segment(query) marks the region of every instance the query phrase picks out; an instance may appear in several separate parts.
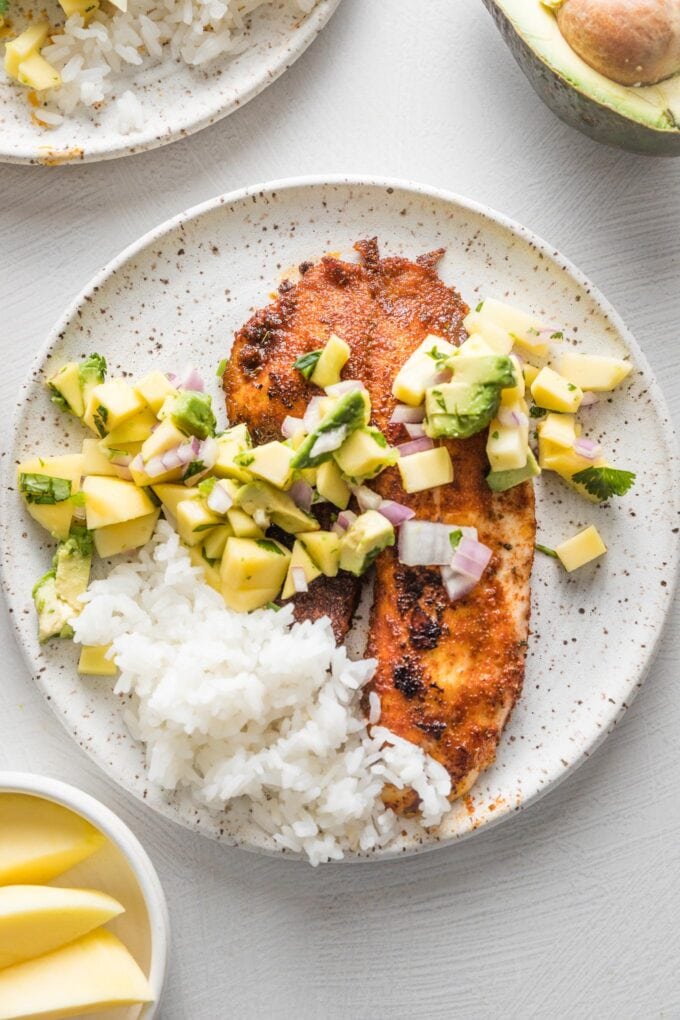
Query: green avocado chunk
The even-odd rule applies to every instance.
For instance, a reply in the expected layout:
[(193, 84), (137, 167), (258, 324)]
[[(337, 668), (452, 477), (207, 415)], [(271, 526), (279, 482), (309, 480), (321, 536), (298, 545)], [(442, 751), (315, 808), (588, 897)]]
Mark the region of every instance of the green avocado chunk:
[(532, 451), (529, 449), (526, 465), (521, 468), (499, 471), (492, 471), (488, 474), (486, 479), (489, 486), (493, 491), (500, 492), (505, 491), (523, 482), (539, 475), (541, 471), (539, 466)]
[(186, 434), (202, 439), (215, 435), (216, 420), (212, 407), (212, 400), (209, 394), (196, 391), (183, 391), (171, 400), (168, 407), (169, 416), (176, 427)]
[(319, 530), (319, 523), (314, 517), (306, 513), (298, 507), (290, 496), (264, 481), (254, 481), (245, 485), (238, 491), (235, 502), (246, 513), (251, 515), (258, 510), (262, 510), (266, 512), (272, 523), (291, 534), (314, 531)]
[(53, 565), (55, 572), (55, 590), (59, 599), (67, 603), (72, 610), (79, 611), (81, 607), (79, 598), (87, 589), (89, 581), (93, 550), (93, 540), (91, 532), (84, 528), (72, 528), (69, 538), (58, 546)]
[(52, 569), (40, 579), (34, 587), (32, 593), (38, 616), (38, 640), (43, 643), (52, 637), (69, 638), (73, 636), (73, 631), (68, 622), (74, 614), (73, 608), (66, 602), (62, 601), (56, 593), (56, 572)]
[(426, 392), (426, 432), (429, 437), (468, 438), (487, 427), (497, 412), (500, 402), (501, 389), (513, 386), (515, 382), (513, 365), (509, 357), (501, 355), (464, 356), (456, 355), (446, 360), (446, 365), (453, 373), (451, 381), (429, 388)]
[[(291, 467), (296, 470), (314, 467), (332, 458), (333, 454), (352, 433), (368, 423), (370, 416), (370, 404), (367, 393), (363, 390), (354, 390), (341, 396), (331, 410), (301, 444), (291, 462)], [(316, 443), (329, 433), (337, 431), (337, 446), (320, 452), (318, 446), (315, 452)]]
[(369, 510), (359, 516), (341, 538), (340, 545), (340, 568), (358, 576), (366, 572), (382, 550), (395, 544), (395, 534), (393, 526), (383, 515), (376, 511)]
[(565, 122), (600, 142), (647, 155), (680, 155), (680, 74), (656, 84), (642, 87), (620, 85), (590, 67), (571, 47), (562, 35), (554, 12), (537, 0), (483, 0), (520, 67), (541, 99)]

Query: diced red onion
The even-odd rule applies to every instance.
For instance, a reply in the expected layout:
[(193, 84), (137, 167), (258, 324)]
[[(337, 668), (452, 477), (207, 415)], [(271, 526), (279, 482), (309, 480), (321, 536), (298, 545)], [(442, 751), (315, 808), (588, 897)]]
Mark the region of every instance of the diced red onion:
[(294, 588), (297, 593), (303, 593), (308, 591), (308, 584), (304, 568), (300, 566), (295, 566), (291, 568), (291, 575)]
[(124, 465), (118, 464), (113, 464), (117, 476), (123, 480), (132, 481), (133, 477), (129, 467)]
[(331, 527), (331, 531), (341, 537), (345, 532), (346, 528), (342, 527), (336, 520)]
[(198, 457), (204, 464), (207, 469), (211, 469), (216, 462), (219, 454), (219, 447), (215, 439), (211, 437), (207, 437), (200, 445)]
[(311, 397), (304, 414), (303, 419), (304, 430), (307, 434), (311, 434), (319, 422), (320, 418), (320, 405), (323, 398), (319, 396)]
[(461, 539), (450, 561), (450, 565), (453, 570), (474, 580), (475, 582), (479, 581), (492, 556), (492, 550), (477, 540), (464, 535)]
[(389, 500), (383, 500), (377, 509), (394, 527), (399, 527), (406, 521), (410, 520), (415, 516), (415, 512), (405, 505)]
[(201, 377), (193, 366), (188, 364), (178, 384), (178, 388), (190, 391), (204, 392), (204, 383)]
[(302, 418), (290, 416), (286, 416), (282, 423), (281, 430), (284, 438), (289, 439), (298, 433), (304, 430), (304, 423)]
[(183, 461), (178, 452), (178, 448), (174, 448), (167, 451), (161, 455), (161, 460), (168, 471), (173, 470), (183, 465)]
[(403, 404), (397, 404), (390, 418), (390, 424), (407, 424), (405, 423), (416, 424), (421, 423), (425, 417), (425, 406), (413, 407)]
[(573, 447), (574, 452), (583, 457), (590, 460), (594, 460), (602, 454), (602, 448), (598, 443), (584, 437), (580, 437), (575, 440)]
[(352, 490), (359, 506), (362, 511), (371, 510), (378, 510), (382, 501), (382, 497), (366, 486), (355, 486)]
[(176, 385), (177, 382), (179, 377), (174, 373), (166, 373), (166, 377), (171, 384), (172, 385)]
[(451, 370), (445, 369), (435, 373), (432, 378), (431, 385), (437, 385), (451, 381), (452, 374)]
[(73, 516), (75, 520), (82, 522), (86, 520), (86, 510), (85, 506), (75, 506), (73, 509)]
[(216, 483), (209, 494), (207, 500), (207, 505), (209, 509), (218, 514), (223, 515), (233, 506), (233, 498), (220, 483)]
[(586, 391), (588, 392), (584, 392), (583, 397), (579, 406), (579, 409), (594, 405), (598, 403), (600, 399), (598, 394), (591, 391)]
[(433, 440), (427, 436), (413, 441), (398, 445), (397, 448), (401, 457), (406, 457), (421, 452), (432, 449), (434, 446)]
[(342, 380), (337, 383), (329, 385), (325, 389), (326, 394), (333, 397), (343, 395), (347, 393), (362, 390), (365, 388), (363, 383), (358, 380)]
[(289, 490), (289, 494), (299, 508), (306, 512), (310, 512), (313, 496), (313, 487), (303, 480), (295, 481)]
[(143, 470), (146, 475), (150, 478), (156, 478), (165, 473), (167, 470), (161, 457), (152, 457), (149, 461), (144, 463)]
[(131, 455), (121, 452), (115, 452), (110, 458), (110, 463), (115, 466), (129, 467), (133, 459)]
[(344, 510), (339, 513), (337, 520), (337, 523), (343, 531), (347, 530), (356, 520), (358, 516), (352, 511), (348, 510)]
[(463, 534), (462, 542), (466, 536), (472, 541), (476, 541), (476, 529), (458, 525), (408, 519), (401, 524), (398, 549), (400, 562), (409, 566), (442, 566), (451, 564), (452, 550), (450, 535), (460, 529)]
[(348, 433), (348, 429), (347, 425), (342, 425), (320, 434), (311, 448), (310, 453), (310, 457), (315, 458), (324, 454), (332, 452), (340, 448)]
[(425, 428), (422, 424), (418, 424), (404, 423), (404, 427), (411, 439), (420, 439), (426, 436)]
[(144, 472), (144, 462), (141, 453), (136, 455), (132, 461), (130, 462), (129, 467), (131, 470), (135, 470), (139, 472)]
[(505, 406), (500, 406), (498, 413), (498, 420), (502, 426), (511, 428), (516, 427), (524, 427), (528, 426), (528, 417), (521, 411), (514, 410)]
[(443, 583), (450, 601), (454, 602), (464, 597), (472, 591), (476, 586), (476, 581), (452, 570), (451, 566), (440, 566)]

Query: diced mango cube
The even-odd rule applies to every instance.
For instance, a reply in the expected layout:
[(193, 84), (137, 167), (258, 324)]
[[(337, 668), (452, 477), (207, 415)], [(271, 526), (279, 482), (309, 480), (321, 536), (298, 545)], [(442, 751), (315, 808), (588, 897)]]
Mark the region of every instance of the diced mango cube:
[(227, 520), (235, 536), (241, 538), (251, 538), (253, 539), (264, 538), (264, 532), (255, 522), (251, 516), (239, 507), (232, 507), (227, 512)]
[(570, 382), (552, 369), (546, 366), (542, 368), (531, 385), (531, 391), (534, 401), (540, 406), (552, 411), (570, 413), (577, 411), (583, 398), (583, 391), (576, 385)]
[(282, 442), (273, 441), (250, 449), (246, 455), (248, 459), (247, 470), (255, 477), (267, 481), (279, 489), (287, 489), (292, 482), (293, 475), (291, 462), (296, 453)]
[(59, 87), (61, 83), (61, 77), (58, 71), (39, 53), (33, 53), (19, 64), (17, 79), (19, 83), (27, 86), (37, 92)]
[(117, 472), (114, 466), (109, 459), (102, 451), (99, 444), (100, 441), (95, 438), (88, 437), (83, 440), (82, 451), (83, 460), (82, 465), (83, 475), (98, 475), (117, 476)]
[(257, 540), (233, 537), (228, 539), (221, 565), (221, 573), (223, 584), (223, 591), (237, 591), (266, 590), (279, 592), (284, 582), (291, 557), (291, 552), (281, 544), (270, 539), (261, 539)]
[(234, 536), (234, 531), (229, 522), (216, 527), (208, 533), (203, 545), (204, 556), (209, 560), (218, 560), (222, 557), (226, 544), (228, 538)]
[(178, 391), (163, 372), (153, 371), (145, 376), (134, 384), (134, 388), (157, 416), (166, 398), (176, 396)]
[(84, 646), (82, 647), (77, 669), (79, 674), (87, 675), (108, 676), (115, 676), (118, 671), (114, 661), (106, 657), (111, 645), (100, 645), (98, 646)]
[(478, 353), (508, 355), (513, 347), (513, 339), (507, 329), (503, 328), (489, 318), (485, 318), (477, 312), (471, 312), (464, 320), (464, 325), (472, 339), (480, 341), (489, 349)]
[[(68, 454), (42, 458), (35, 457), (18, 465), (18, 474), (40, 474), (55, 478), (64, 479), (70, 483), (70, 495), (75, 495), (80, 489), (81, 477), (83, 473), (83, 458), (81, 454)], [(55, 538), (64, 541), (68, 538), (73, 517), (74, 505), (70, 498), (53, 504), (26, 503), (26, 509), (31, 516)]]
[(6, 47), (4, 64), (6, 73), (13, 79), (18, 80), (20, 63), (27, 59), (31, 54), (39, 52), (46, 41), (49, 33), (49, 25), (46, 21), (31, 26), (14, 39), (7, 43)]
[(94, 544), (99, 556), (103, 558), (109, 558), (122, 553), (145, 546), (151, 539), (161, 510), (157, 507), (153, 512), (124, 522), (99, 528), (94, 533)]
[(456, 349), (453, 345), (441, 337), (430, 333), (410, 356), (399, 371), (394, 381), (392, 392), (397, 400), (412, 406), (418, 406), (423, 402), (426, 389), (432, 384), (433, 378), (436, 374), (438, 361), (445, 359), (454, 354)]
[(350, 357), (351, 348), (345, 341), (335, 334), (331, 334), (321, 353), (311, 376), (311, 382), (323, 389), (339, 381), (342, 369)]
[(321, 464), (316, 470), (316, 485), (318, 494), (323, 500), (327, 500), (340, 509), (344, 509), (348, 506), (351, 495), (350, 487), (343, 478), (337, 463), (333, 459)]
[(537, 367), (526, 362), (523, 367), (523, 373), (526, 386), (532, 387), (531, 386), (541, 370)]
[(140, 413), (129, 419), (110, 431), (101, 441), (101, 448), (106, 449), (114, 448), (119, 450), (130, 443), (144, 443), (151, 435), (154, 429), (158, 425), (158, 421), (154, 413), (148, 408), (144, 408)]
[(528, 453), (528, 444), (527, 439), (521, 428), (504, 426), (496, 419), (490, 423), (486, 449), (489, 462), (492, 471), (507, 471), (521, 468), (526, 465)]
[(397, 464), (401, 477), (403, 488), (408, 493), (412, 493), (452, 482), (454, 475), (453, 465), (447, 447), (441, 446), (405, 457), (400, 459)]
[(100, 476), (88, 476), (83, 483), (83, 491), (85, 495), (85, 509), (87, 526), (89, 530), (105, 527), (152, 514), (155, 510), (154, 504), (146, 493), (133, 483), (122, 479)]
[(574, 353), (566, 353), (560, 358), (559, 366), (560, 374), (573, 384), (578, 386), (583, 390), (602, 392), (607, 392), (612, 390), (622, 382), (632, 371), (632, 365), (624, 360), (611, 357), (597, 356)]
[(607, 552), (607, 548), (594, 525), (591, 525), (575, 536), (558, 545), (555, 550), (560, 560), (567, 571), (572, 572)]
[(169, 418), (162, 421), (155, 430), (145, 438), (141, 448), (141, 456), (145, 463), (189, 441), (187, 437), (176, 426)]
[(330, 577), (335, 577), (339, 571), (340, 548), (340, 538), (335, 532), (323, 531), (301, 533), (297, 536), (307, 550), (312, 559), (324, 575)]
[(210, 510), (203, 499), (188, 499), (177, 503), (176, 513), (177, 529), (182, 540), (189, 546), (197, 545), (203, 541), (210, 530), (223, 522), (222, 518)]
[(123, 379), (112, 379), (95, 387), (90, 394), (82, 421), (96, 434), (103, 437), (129, 419), (142, 412), (146, 406), (143, 398)]
[(558, 447), (571, 448), (577, 438), (576, 423), (573, 415), (550, 413), (538, 424), (537, 432), (542, 441), (551, 443)]
[(474, 313), (477, 327), (484, 335), (485, 324), (494, 325), (508, 334), (512, 340), (521, 347), (540, 357), (546, 356), (549, 349), (548, 341), (541, 338), (541, 334), (545, 331), (545, 325), (538, 317), (492, 298), (486, 298), (478, 311)]
[(463, 342), (458, 349), (458, 354), (462, 356), (489, 356), (499, 353), (494, 347), (485, 340), (481, 333), (473, 332), (466, 341)]
[(75, 14), (79, 14), (87, 24), (99, 6), (99, 0), (58, 0), (67, 18)]
[(188, 549), (190, 559), (194, 567), (198, 567), (203, 571), (206, 583), (221, 595), (222, 585), (219, 569), (215, 566), (209, 563), (204, 557), (202, 549), (198, 544)]
[(321, 576), (322, 571), (317, 566), (310, 557), (304, 545), (297, 539), (294, 544), (286, 578), (283, 589), (281, 593), (281, 598), (286, 599), (291, 597), (296, 594), (295, 579), (293, 572), (296, 568), (303, 571), (307, 584), (309, 584), (318, 577)]
[(154, 493), (173, 517), (177, 517), (177, 506), (181, 501), (198, 497), (200, 494), (198, 487), (188, 487), (184, 485), (169, 483), (153, 484), (152, 489)]
[[(515, 385), (501, 390), (501, 403), (506, 406), (515, 404), (524, 399), (526, 387), (521, 365), (519, 359), (514, 355), (510, 355), (510, 359), (513, 366), (513, 370), (515, 379)], [(523, 413), (527, 413), (526, 405), (523, 404), (522, 409)]]

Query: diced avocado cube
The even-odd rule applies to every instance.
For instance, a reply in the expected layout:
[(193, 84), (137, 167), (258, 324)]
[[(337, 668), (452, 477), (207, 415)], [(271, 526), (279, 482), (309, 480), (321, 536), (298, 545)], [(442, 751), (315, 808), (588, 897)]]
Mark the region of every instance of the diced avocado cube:
[(17, 37), (6, 44), (4, 65), (6, 73), (14, 80), (18, 80), (20, 63), (33, 53), (37, 53), (42, 48), (48, 37), (50, 27), (48, 22), (43, 22), (29, 26)]
[(288, 488), (292, 482), (293, 475), (292, 462), (296, 453), (282, 442), (274, 441), (253, 448), (240, 458), (240, 463), (247, 464), (247, 468), (251, 475), (268, 482), (281, 490)]
[(540, 439), (566, 449), (571, 449), (577, 437), (575, 419), (573, 415), (550, 413), (538, 423), (537, 430)]
[(583, 566), (607, 552), (607, 548), (595, 527), (591, 525), (575, 536), (557, 546), (555, 551), (566, 570), (571, 572)]
[(441, 337), (432, 334), (427, 336), (407, 360), (397, 374), (392, 388), (392, 392), (396, 400), (417, 407), (423, 402), (426, 389), (431, 386), (442, 362), (455, 353), (456, 349), (453, 345)]
[(152, 514), (155, 509), (155, 505), (143, 489), (130, 482), (117, 478), (98, 476), (89, 476), (83, 480), (83, 491), (85, 495), (85, 511), (88, 530), (94, 530)]
[(215, 434), (216, 420), (212, 407), (212, 399), (209, 394), (196, 391), (181, 391), (176, 396), (166, 399), (158, 413), (161, 418), (170, 418), (176, 427), (186, 435), (192, 435), (202, 440)]
[(370, 510), (360, 514), (340, 539), (340, 568), (358, 576), (364, 573), (371, 565), (382, 550), (395, 544), (395, 533), (392, 524), (381, 514), (376, 511)]
[(291, 463), (294, 470), (317, 466), (330, 459), (334, 454), (353, 433), (367, 424), (370, 418), (370, 402), (366, 390), (356, 390), (345, 394), (333, 401), (328, 411), (296, 451)]
[(306, 549), (313, 561), (324, 575), (328, 577), (335, 577), (338, 573), (340, 557), (340, 537), (336, 533), (327, 531), (318, 531), (316, 532), (299, 533), (297, 537)]
[(399, 460), (398, 465), (403, 488), (408, 494), (453, 482), (454, 473), (453, 466), (448, 450), (444, 447), (438, 447), (408, 456)]
[(559, 373), (571, 383), (585, 390), (599, 392), (607, 392), (616, 388), (632, 371), (632, 364), (621, 359), (609, 357), (580, 354), (574, 352), (562, 355), (559, 364)]
[(371, 427), (363, 427), (354, 432), (333, 456), (343, 475), (357, 483), (374, 477), (386, 468), (397, 463), (399, 456), (398, 451), (388, 445), (383, 435), (378, 429)]
[(292, 534), (318, 530), (319, 524), (316, 518), (300, 509), (288, 494), (284, 493), (263, 481), (253, 481), (244, 486), (238, 493), (237, 500), (239, 507), (251, 516), (258, 510), (263, 510), (269, 517), (272, 523)]
[[(349, 485), (343, 478), (339, 467), (335, 460), (330, 460), (320, 465), (316, 470), (316, 486), (319, 497), (331, 503), (341, 509), (346, 509), (350, 501), (351, 493)], [(360, 434), (356, 431), (355, 436)]]
[(497, 470), (491, 471), (487, 476), (487, 482), (489, 486), (493, 491), (500, 492), (505, 491), (541, 474), (541, 470), (531, 449), (528, 448), (526, 462), (524, 466), (518, 469), (497, 471)]
[(539, 373), (531, 385), (531, 393), (536, 404), (549, 410), (560, 412), (573, 413), (578, 410), (583, 398), (583, 391), (576, 385), (570, 382), (552, 369), (546, 366)]
[(122, 379), (113, 379), (95, 386), (90, 393), (82, 421), (96, 434), (102, 438), (128, 420), (143, 411), (145, 407), (144, 401), (128, 382)]
[(83, 440), (82, 450), (83, 466), (83, 475), (96, 475), (117, 476), (116, 469), (109, 459), (102, 451), (99, 445), (100, 441), (95, 438), (87, 437)]
[(238, 507), (232, 507), (227, 513), (227, 519), (235, 537), (251, 538), (255, 539), (264, 537), (265, 531), (258, 526), (250, 515)]
[(69, 604), (61, 600), (57, 594), (55, 582), (55, 573), (53, 569), (42, 577), (35, 585), (32, 593), (38, 616), (38, 640), (43, 643), (52, 637), (69, 638), (73, 636), (73, 630), (68, 622), (74, 615), (74, 610)]
[(208, 533), (203, 544), (203, 549), (205, 557), (209, 560), (218, 560), (222, 557), (226, 544), (228, 538), (234, 536), (234, 531), (231, 524), (227, 523), (218, 526)]
[(165, 374), (159, 371), (153, 371), (134, 384), (134, 388), (155, 414), (158, 414), (166, 399), (178, 396), (178, 391), (169, 380)]
[(143, 461), (147, 463), (154, 458), (161, 456), (168, 451), (186, 443), (188, 438), (175, 426), (171, 419), (165, 419), (158, 426), (144, 441), (141, 448), (141, 454)]
[(504, 426), (495, 418), (490, 424), (486, 447), (487, 455), (492, 471), (505, 471), (519, 469), (526, 465), (528, 450), (528, 429), (517, 426)]
[(491, 422), (499, 407), (502, 389), (515, 384), (514, 366), (508, 357), (497, 355), (476, 357), (456, 355), (446, 362), (453, 373), (451, 382), (438, 384), (428, 389), (426, 395), (426, 433), (432, 437), (466, 438), (482, 430)]
[(279, 592), (284, 582), (292, 554), (281, 544), (271, 539), (249, 539), (232, 537), (227, 540), (220, 570), (224, 591), (240, 591), (265, 590)]
[(296, 569), (303, 569), (308, 586), (314, 580), (322, 574), (322, 572), (311, 559), (304, 545), (297, 539), (294, 544), (288, 570), (281, 595), (282, 599), (290, 598), (296, 594), (296, 590), (293, 570)]
[[(22, 492), (28, 513), (57, 540), (68, 540), (73, 518), (74, 504), (71, 498), (78, 493), (83, 472), (83, 459), (80, 453), (41, 458), (33, 458), (18, 465), (19, 490), (22, 491), (21, 475), (40, 475), (55, 479), (56, 486), (51, 486), (53, 496), (47, 495), (48, 502), (36, 502), (28, 491)], [(67, 484), (70, 488), (70, 499), (66, 494)], [(55, 499), (57, 496), (66, 498)]]
[(215, 527), (224, 523), (222, 518), (210, 510), (203, 498), (180, 501), (177, 505), (176, 516), (177, 529), (181, 539), (189, 546), (197, 545), (205, 540), (207, 533)]
[(161, 510), (157, 507), (152, 513), (117, 524), (113, 524), (96, 530), (93, 534), (95, 547), (99, 556), (106, 559), (144, 546), (151, 540)]
[(152, 435), (154, 428), (159, 425), (157, 418), (149, 408), (144, 408), (141, 412), (110, 431), (101, 441), (102, 449), (111, 448), (119, 449), (130, 443), (144, 443)]
[(53, 565), (55, 572), (55, 591), (59, 599), (69, 604), (74, 612), (78, 612), (83, 608), (79, 598), (87, 589), (90, 575), (93, 547), (92, 535), (82, 527), (74, 530), (67, 540), (59, 543)]
[(48, 379), (46, 383), (48, 389), (52, 395), (52, 401), (66, 411), (80, 418), (83, 414), (85, 408), (80, 375), (80, 366), (78, 362), (71, 362), (62, 366), (55, 375)]
[(77, 668), (78, 673), (82, 675), (109, 676), (115, 676), (118, 671), (114, 661), (106, 657), (112, 645), (101, 645), (99, 646), (83, 646), (81, 652)]
[(318, 359), (311, 376), (311, 382), (323, 389), (338, 382), (343, 367), (349, 359), (351, 352), (349, 344), (335, 334), (331, 334)]

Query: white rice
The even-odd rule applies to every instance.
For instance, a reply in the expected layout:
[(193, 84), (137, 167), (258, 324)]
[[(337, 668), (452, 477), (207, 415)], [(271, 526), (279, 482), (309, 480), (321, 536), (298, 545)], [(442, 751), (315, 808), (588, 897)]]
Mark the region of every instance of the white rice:
[[(81, 15), (75, 14), (65, 20), (62, 29), (42, 51), (43, 56), (61, 73), (62, 86), (41, 94), (47, 113), (69, 115), (81, 107), (96, 109), (117, 91), (119, 72), (127, 67), (150, 66), (164, 59), (178, 60), (191, 66), (201, 66), (224, 54), (235, 55), (247, 49), (250, 44), (246, 30), (248, 17), (255, 9), (268, 5), (272, 0), (129, 0), (125, 14), (106, 2), (86, 26)], [(141, 129), (145, 121), (142, 106), (132, 92), (126, 91), (115, 100), (116, 122), (120, 133), (129, 134)], [(287, 0), (294, 14), (308, 14), (318, 0)], [(38, 118), (51, 126), (59, 122), (43, 117), (39, 111)]]
[(125, 718), (134, 736), (145, 744), (149, 780), (167, 790), (188, 789), (197, 802), (219, 811), (231, 802), (248, 809), (242, 814), (280, 847), (306, 855), (313, 865), (342, 858), (346, 851), (367, 851), (387, 845), (405, 825), (379, 798), (384, 783), (413, 788), (419, 794), (422, 825), (437, 826), (449, 808), (450, 779), (446, 770), (419, 748), (379, 726), (380, 703), (376, 693), (369, 694), (370, 733), (359, 707), (361, 690), (374, 674), (375, 660), (349, 661), (345, 649), (336, 647), (329, 620), (295, 623), (291, 607), (240, 614), (226, 608), (221, 596), (208, 587), (167, 521), (160, 521), (153, 541), (127, 562), (114, 568), (106, 579), (91, 583), (81, 615), (73, 621), (75, 640), (90, 645), (112, 644), (111, 654), (121, 671), (115, 691), (134, 695)]

